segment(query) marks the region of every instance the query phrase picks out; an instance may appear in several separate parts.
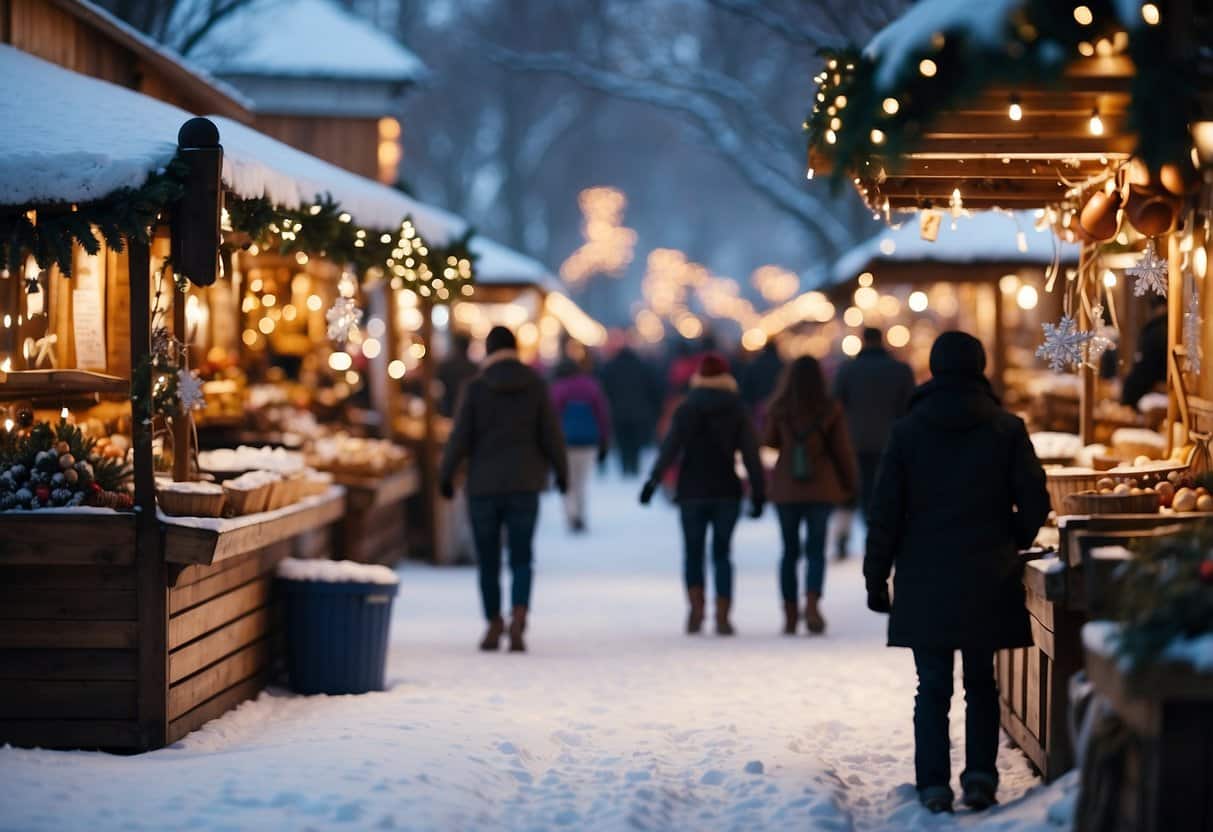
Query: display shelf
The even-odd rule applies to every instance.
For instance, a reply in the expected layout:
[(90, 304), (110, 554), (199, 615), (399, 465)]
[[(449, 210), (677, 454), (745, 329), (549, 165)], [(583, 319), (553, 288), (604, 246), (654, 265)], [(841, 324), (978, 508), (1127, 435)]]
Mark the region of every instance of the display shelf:
[(335, 523), (344, 515), (346, 504), (346, 490), (340, 486), (332, 486), (323, 494), (307, 498), (278, 510), (229, 519), (217, 518), (176, 517), (159, 514), (165, 537), (165, 561), (177, 564), (214, 564)]
[(363, 511), (404, 500), (418, 493), (420, 489), (420, 474), (416, 465), (410, 465), (405, 468), (382, 476), (359, 476), (344, 474), (334, 475), (334, 481), (348, 489), (347, 497), (351, 509)]
[(130, 384), (128, 380), (120, 377), (89, 371), (70, 369), (0, 371), (0, 399), (40, 398), (50, 396), (73, 396), (99, 394), (129, 394)]

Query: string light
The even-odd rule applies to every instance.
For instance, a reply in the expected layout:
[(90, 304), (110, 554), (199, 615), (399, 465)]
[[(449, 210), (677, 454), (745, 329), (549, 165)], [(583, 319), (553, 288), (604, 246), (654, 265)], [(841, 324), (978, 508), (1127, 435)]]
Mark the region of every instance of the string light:
[(1157, 25), (1160, 21), (1160, 12), (1158, 6), (1153, 3), (1147, 3), (1142, 5), (1141, 10), (1142, 17), (1147, 24), (1152, 25)]
[(1082, 5), (1074, 7), (1073, 15), (1076, 22), (1083, 26), (1090, 25), (1093, 21), (1093, 14), (1089, 7)]
[(929, 302), (927, 294), (919, 289), (910, 293), (907, 303), (908, 307), (915, 312), (923, 312), (928, 308)]
[(919, 72), (925, 77), (934, 77), (937, 72), (937, 65), (932, 59), (923, 59), (919, 65)]
[(1016, 298), (1017, 304), (1022, 310), (1027, 311), (1037, 307), (1039, 297), (1037, 291), (1033, 286), (1025, 284), (1019, 288)]
[(1104, 135), (1104, 125), (1100, 116), (1098, 109), (1092, 111), (1092, 114), (1089, 123), (1089, 131), (1092, 135), (1099, 136)]
[(885, 113), (889, 115), (894, 115), (900, 110), (900, 105), (897, 99), (892, 97), (886, 97), (882, 103), (882, 107)]
[(885, 140), (885, 134), (880, 129), (873, 129), (870, 134), (870, 138), (873, 144), (882, 144)]
[(582, 231), (585, 242), (565, 260), (560, 269), (561, 276), (571, 285), (577, 285), (597, 274), (620, 276), (632, 261), (637, 239), (636, 231), (623, 225), (623, 218), (627, 203), (627, 197), (617, 189), (606, 187), (584, 189), (577, 199), (583, 216)]
[(1114, 288), (1117, 284), (1117, 278), (1114, 272), (1106, 269), (1102, 277), (1103, 284), (1108, 288)]
[(806, 179), (811, 180), (814, 178), (815, 174), (814, 168), (808, 167), (806, 174)]
[(1095, 53), (1095, 47), (1090, 43), (1086, 41), (1083, 41), (1079, 43), (1077, 48), (1079, 53), (1084, 57), (1092, 57)]
[(1023, 110), (1018, 98), (1013, 96), (1010, 101), (1008, 112), (1008, 117), (1013, 121), (1018, 122), (1022, 120), (1023, 116)]

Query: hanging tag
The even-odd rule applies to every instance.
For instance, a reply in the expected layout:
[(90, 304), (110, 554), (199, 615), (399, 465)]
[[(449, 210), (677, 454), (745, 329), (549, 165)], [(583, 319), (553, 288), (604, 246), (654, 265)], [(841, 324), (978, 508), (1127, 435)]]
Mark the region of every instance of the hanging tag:
[(942, 213), (932, 210), (928, 210), (920, 212), (920, 235), (922, 239), (934, 243), (937, 239), (942, 219)]

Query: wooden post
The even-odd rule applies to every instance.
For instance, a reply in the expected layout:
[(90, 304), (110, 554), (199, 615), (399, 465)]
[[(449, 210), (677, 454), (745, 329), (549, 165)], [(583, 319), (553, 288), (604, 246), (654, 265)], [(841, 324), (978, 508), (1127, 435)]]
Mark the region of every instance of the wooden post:
[(998, 283), (989, 284), (994, 300), (994, 314), (992, 380), (995, 391), (1000, 397), (1004, 393), (1005, 387), (1006, 345), (1004, 313), (1004, 300), (1002, 291)]
[(435, 366), (434, 345), (433, 301), (426, 297), (419, 297), (420, 310), (422, 314), (421, 336), (425, 350), (419, 365), (421, 377), (423, 405), (423, 433), (420, 458), (422, 478), (422, 492), (421, 496), (424, 520), (428, 531), (429, 559), (436, 563), (439, 559), (440, 532), (437, 493), (439, 484), (437, 480), (438, 446), (436, 434), (436, 403), (434, 395)]
[[(138, 404), (132, 399), (132, 439), (134, 466), (136, 540), (135, 545), (138, 656), (136, 690), (139, 743), (142, 749), (158, 748), (165, 744), (167, 728), (167, 696), (168, 674), (167, 636), (168, 596), (167, 569), (162, 550), (162, 539), (157, 521), (153, 464), (151, 398)], [(130, 287), (130, 345), (132, 373), (136, 371), (150, 349), (150, 251), (147, 243), (137, 240), (127, 240)]]
[[(1080, 385), (1080, 436), (1084, 446), (1092, 444), (1094, 440), (1094, 420), (1095, 372), (1085, 361), (1079, 368)], [(1083, 277), (1094, 254), (1094, 243), (1082, 243), (1079, 268), (1079, 296), (1077, 300), (1076, 320), (1079, 331), (1087, 331), (1091, 324), (1084, 300), (1087, 289)]]
[(1182, 271), (1182, 255), (1180, 251), (1178, 234), (1168, 234), (1166, 240), (1166, 250), (1169, 267), (1168, 280), (1167, 313), (1167, 387), (1168, 403), (1166, 420), (1164, 425), (1166, 436), (1166, 453), (1168, 458), (1173, 449), (1174, 427), (1179, 410), (1178, 398), (1181, 380), (1176, 376), (1181, 370), (1172, 359), (1176, 347), (1182, 345), (1182, 332), (1184, 305), (1184, 285)]
[[(172, 419), (173, 461), (172, 475), (174, 481), (182, 482), (191, 480), (191, 456), (190, 451), (192, 418), (189, 412), (175, 414)], [(189, 351), (185, 309), (188, 292), (181, 292), (172, 287), (172, 315), (174, 336), (185, 344), (184, 351)]]

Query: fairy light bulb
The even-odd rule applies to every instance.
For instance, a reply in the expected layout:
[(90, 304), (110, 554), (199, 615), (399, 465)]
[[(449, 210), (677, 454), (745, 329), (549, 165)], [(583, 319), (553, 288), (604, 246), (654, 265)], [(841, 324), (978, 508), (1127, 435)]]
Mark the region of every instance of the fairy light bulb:
[(923, 59), (919, 65), (919, 72), (925, 77), (934, 77), (937, 72), (937, 65), (932, 59)]
[(892, 97), (887, 97), (882, 103), (882, 108), (885, 113), (889, 115), (894, 115), (900, 110), (900, 105), (897, 99)]
[(806, 179), (811, 180), (814, 178), (815, 174), (814, 168), (809, 167), (806, 172)]
[(1074, 8), (1073, 15), (1076, 22), (1083, 26), (1090, 25), (1093, 21), (1093, 14), (1090, 8), (1084, 5), (1079, 5)]
[(1160, 12), (1158, 6), (1153, 3), (1147, 3), (1142, 5), (1141, 12), (1143, 19), (1148, 25), (1157, 25), (1160, 21)]
[(1018, 98), (1012, 97), (1008, 110), (1008, 116), (1010, 120), (1017, 122), (1021, 121), (1023, 117), (1023, 110)]
[(61, 420), (65, 422), (67, 421), (69, 415), (69, 411), (66, 406), (61, 408), (60, 415)]
[(870, 138), (873, 144), (882, 144), (885, 140), (885, 134), (880, 129), (873, 129), (870, 134)]
[(1089, 123), (1089, 131), (1092, 135), (1101, 136), (1104, 134), (1104, 126), (1098, 110), (1093, 110)]

